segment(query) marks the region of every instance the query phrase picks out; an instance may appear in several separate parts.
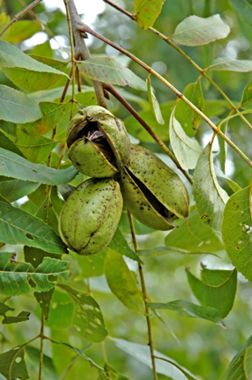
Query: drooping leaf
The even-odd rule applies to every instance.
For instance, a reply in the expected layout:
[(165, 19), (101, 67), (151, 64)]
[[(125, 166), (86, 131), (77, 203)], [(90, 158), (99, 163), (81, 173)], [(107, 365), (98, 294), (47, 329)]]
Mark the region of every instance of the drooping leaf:
[(252, 376), (252, 365), (251, 367), (252, 359), (252, 337), (249, 337), (249, 338), (245, 344), (234, 357), (230, 363), (228, 367), (227, 372), (225, 378), (225, 380), (249, 380)]
[(133, 274), (129, 269), (122, 256), (115, 251), (110, 248), (107, 253), (105, 264), (105, 273), (108, 284), (110, 288), (113, 293), (126, 307), (139, 313), (143, 313), (143, 302), (141, 294), (137, 286), (135, 278)]
[[(37, 362), (38, 364), (41, 357), (41, 353), (39, 349), (32, 346), (26, 346), (25, 349), (27, 366), (29, 370), (30, 379), (34, 378), (34, 380), (37, 376), (38, 372), (38, 367)], [(58, 374), (57, 372), (54, 364), (52, 358), (45, 354), (43, 354), (43, 360), (42, 375), (44, 379), (53, 380), (58, 380)]]
[(66, 285), (61, 284), (60, 287), (68, 293), (75, 303), (77, 307), (76, 314), (73, 323), (76, 327), (78, 331), (82, 333), (85, 338), (93, 342), (100, 342), (104, 340), (107, 335), (107, 331), (104, 322), (103, 316), (100, 308), (98, 304), (93, 297), (89, 296), (78, 290), (73, 288)]
[(243, 189), (233, 194), (230, 198), (225, 207), (222, 228), (222, 235), (226, 250), (234, 266), (248, 279), (252, 282), (252, 268), (250, 264), (252, 259), (252, 191), (251, 186)]
[(237, 275), (236, 270), (211, 270), (203, 267), (201, 273), (201, 280), (195, 277), (188, 269), (186, 270), (188, 281), (192, 291), (202, 306), (211, 307), (217, 309), (220, 318), (224, 318), (230, 311), (233, 305), (235, 295), (236, 291), (237, 279)]
[(10, 262), (4, 266), (0, 268), (1, 272), (0, 281), (0, 293), (6, 295), (17, 295), (26, 293), (33, 289), (38, 292), (44, 292), (54, 288), (54, 284), (58, 277), (66, 278), (68, 271), (67, 262), (47, 257), (46, 257), (40, 265), (35, 269), (31, 265), (27, 263), (22, 263)]
[(193, 179), (193, 192), (198, 210), (200, 214), (202, 219), (213, 228), (218, 231), (220, 230), (221, 226), (224, 208), (228, 197), (227, 193), (222, 189), (218, 183), (214, 169), (213, 163), (212, 150), (211, 145), (207, 145), (201, 155), (198, 161), (194, 172)]
[(188, 219), (184, 220), (179, 226), (169, 232), (169, 233), (166, 237), (165, 242), (166, 246), (176, 248), (186, 252), (199, 253), (206, 252), (208, 253), (220, 251), (223, 247), (221, 242), (218, 237), (210, 227), (205, 223), (202, 220), (198, 213), (192, 212)]
[[(66, 293), (61, 291), (55, 290), (51, 302), (51, 306), (49, 312), (49, 316), (47, 321), (47, 325), (53, 329), (64, 329), (68, 327), (73, 324), (73, 319), (75, 307), (74, 308), (74, 303), (71, 297)], [(40, 296), (44, 293), (39, 293)]]
[(0, 85), (0, 120), (3, 120), (15, 123), (25, 123), (32, 122), (40, 118), (41, 114), (40, 109), (36, 101), (30, 98), (25, 94), (17, 90), (12, 88), (5, 85)]
[(173, 35), (173, 39), (176, 43), (187, 46), (200, 46), (205, 45), (220, 39), (226, 38), (230, 31), (229, 27), (221, 18), (219, 14), (215, 14), (215, 15), (205, 18), (200, 17), (193, 15), (186, 18), (181, 22), (177, 26)]
[[(52, 297), (52, 296), (54, 292), (54, 288), (51, 289), (45, 292), (34, 292), (34, 296), (40, 307), (42, 312), (45, 319), (46, 321), (48, 318), (49, 313)], [(64, 314), (65, 312), (67, 310), (64, 310)]]
[[(155, 350), (154, 354), (156, 358), (156, 368), (158, 373), (164, 375), (173, 380), (197, 380), (197, 378), (185, 368), (183, 367), (174, 360), (167, 356)], [(150, 353), (149, 347), (146, 345), (136, 343), (120, 339), (111, 338), (111, 339), (119, 349), (134, 357), (137, 360), (150, 368), (152, 368)]]
[(66, 249), (59, 237), (53, 230), (53, 229), (41, 220), (5, 202), (0, 202), (0, 241), (10, 244), (22, 244), (44, 250), (51, 253), (60, 254), (65, 253)]
[[(183, 100), (179, 99), (176, 104), (175, 113), (176, 118), (180, 123), (183, 129), (188, 136), (194, 136), (196, 133), (202, 120), (199, 115), (194, 112)], [(198, 80), (195, 82), (190, 83), (184, 88), (183, 93), (193, 104), (197, 106), (200, 110), (205, 111), (205, 107), (208, 106), (209, 102), (205, 101), (201, 83), (202, 81)], [(208, 115), (211, 114), (211, 110), (207, 109), (206, 112)]]
[(29, 378), (24, 357), (24, 348), (17, 347), (12, 349), (1, 354), (0, 355), (0, 373), (10, 380), (19, 379), (24, 380)]
[(80, 69), (88, 78), (106, 83), (115, 84), (121, 86), (127, 86), (141, 90), (145, 91), (146, 89), (145, 82), (141, 79), (129, 69), (121, 64), (116, 58), (108, 56), (93, 56), (87, 60), (80, 63)]
[(21, 322), (29, 320), (30, 312), (25, 311), (21, 311), (17, 316), (4, 316), (2, 323), (5, 324), (9, 324), (16, 323), (14, 324)]
[(151, 84), (151, 79), (150, 74), (147, 79), (147, 90), (149, 102), (151, 106), (153, 113), (158, 123), (163, 125), (165, 123), (163, 118), (160, 106), (155, 94), (154, 90)]
[(165, 303), (151, 303), (150, 302), (149, 307), (155, 310), (168, 310), (177, 312), (179, 315), (194, 318), (200, 318), (208, 320), (214, 322), (219, 322), (221, 318), (217, 309), (212, 307), (198, 305), (188, 301), (184, 300), (175, 300)]
[(186, 170), (195, 168), (197, 162), (202, 150), (199, 143), (195, 138), (187, 136), (180, 124), (176, 119), (173, 112), (170, 119), (169, 133), (170, 137), (170, 142), (174, 153), (182, 168)]
[(15, 46), (4, 41), (0, 41), (0, 66), (5, 74), (16, 86), (25, 91), (28, 92), (50, 88), (55, 87), (60, 85), (62, 81), (66, 80), (68, 77), (65, 73), (42, 63), (34, 59), (23, 52)]
[(215, 61), (212, 65), (208, 67), (209, 70), (220, 71), (244, 72), (251, 72), (252, 70), (252, 60), (242, 60), (227, 58), (220, 58), (215, 60)]
[(6, 201), (11, 202), (21, 198), (26, 195), (34, 191), (38, 188), (39, 184), (34, 182), (25, 181), (14, 179), (8, 179), (0, 182), (0, 196), (4, 198)]
[(140, 25), (145, 29), (150, 28), (148, 27), (154, 26), (153, 25), (160, 14), (165, 1), (166, 0), (134, 0), (134, 6), (136, 19), (139, 24)]
[(48, 167), (44, 165), (40, 164), (34, 164), (29, 161), (10, 151), (0, 148), (0, 175), (13, 178), (46, 184), (55, 185), (66, 183), (73, 179), (77, 172), (75, 168), (71, 166), (70, 168), (60, 170)]
[(109, 245), (109, 250), (110, 248), (121, 255), (127, 256), (128, 257), (133, 260), (138, 261), (139, 261), (138, 255), (134, 253), (134, 252), (129, 246), (127, 242), (119, 228), (118, 228), (115, 233), (111, 242)]

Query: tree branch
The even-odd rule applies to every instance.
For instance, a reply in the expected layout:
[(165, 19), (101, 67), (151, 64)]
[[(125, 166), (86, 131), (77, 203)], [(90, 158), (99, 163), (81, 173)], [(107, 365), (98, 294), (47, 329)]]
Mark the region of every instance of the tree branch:
[(207, 115), (206, 115), (185, 96), (177, 88), (161, 75), (156, 71), (140, 59), (126, 49), (122, 47), (96, 32), (87, 25), (83, 23), (78, 25), (78, 30), (84, 33), (88, 33), (92, 35), (106, 44), (109, 45), (118, 51), (127, 56), (133, 61), (146, 70), (146, 71), (154, 76), (162, 83), (168, 88), (180, 99), (185, 103), (203, 119), (212, 129), (214, 131), (224, 139), (240, 156), (251, 168), (252, 166), (252, 162), (240, 149), (235, 143), (231, 140), (220, 130), (218, 128)]

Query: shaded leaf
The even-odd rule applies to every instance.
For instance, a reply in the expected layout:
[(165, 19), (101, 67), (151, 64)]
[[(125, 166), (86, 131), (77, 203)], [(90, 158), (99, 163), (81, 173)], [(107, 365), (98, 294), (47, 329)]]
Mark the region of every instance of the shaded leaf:
[(230, 2), (236, 12), (238, 12), (244, 21), (249, 24), (252, 25), (252, 5), (250, 1), (251, 0), (230, 0)]
[(252, 80), (251, 80), (244, 89), (243, 92), (243, 94), (241, 104), (243, 108), (251, 108), (252, 104)]
[(170, 232), (166, 237), (165, 242), (166, 246), (171, 247), (178, 248), (182, 250), (194, 253), (211, 252), (217, 252), (223, 248), (222, 244), (218, 237), (214, 232), (207, 224), (203, 222), (198, 213), (194, 212), (190, 214), (189, 218), (184, 220), (181, 224)]
[(106, 330), (102, 313), (98, 304), (93, 297), (89, 296), (78, 290), (70, 287), (66, 285), (61, 284), (60, 287), (67, 292), (76, 304), (77, 308), (76, 313), (73, 324), (77, 327), (77, 331), (81, 332), (86, 339), (95, 342), (100, 342), (104, 340), (107, 335), (107, 330)]
[(73, 179), (77, 172), (75, 168), (71, 166), (66, 169), (57, 169), (51, 168), (41, 164), (34, 164), (29, 161), (10, 151), (0, 148), (0, 175), (13, 178), (46, 184), (55, 185), (66, 183)]
[(11, 179), (9, 180), (5, 180), (0, 182), (0, 196), (4, 198), (7, 202), (12, 202), (19, 199), (28, 194), (34, 191), (38, 188), (39, 184), (34, 182), (24, 181), (15, 179)]
[(223, 71), (242, 72), (251, 72), (252, 70), (252, 60), (242, 60), (227, 58), (220, 58), (216, 60), (215, 61), (212, 65), (208, 67), (208, 70)]
[(0, 293), (7, 295), (17, 295), (26, 293), (33, 289), (39, 292), (44, 292), (54, 288), (54, 284), (58, 277), (66, 278), (68, 272), (67, 263), (63, 261), (58, 260), (46, 257), (40, 265), (35, 269), (31, 265), (27, 263), (21, 263), (11, 262), (0, 268), (1, 272), (0, 281)]
[(22, 380), (28, 379), (29, 377), (27, 371), (26, 364), (24, 358), (24, 349), (19, 347), (10, 350), (1, 354), (0, 355), (0, 373), (4, 375), (9, 380), (14, 380), (18, 378)]
[(230, 198), (225, 207), (222, 228), (222, 235), (226, 250), (234, 266), (248, 279), (252, 282), (252, 267), (251, 265), (252, 259), (252, 197), (251, 193), (252, 191), (251, 186), (243, 189), (233, 194)]
[(43, 315), (46, 321), (48, 318), (51, 302), (52, 296), (54, 292), (54, 288), (52, 288), (52, 289), (46, 292), (34, 292), (34, 296), (40, 307), (42, 311)]
[(249, 380), (252, 376), (252, 365), (251, 367), (252, 359), (252, 337), (249, 337), (249, 338), (245, 344), (234, 357), (230, 363), (228, 367), (227, 372), (225, 378), (225, 380)]
[[(55, 290), (51, 302), (51, 306), (49, 312), (49, 316), (47, 322), (48, 326), (54, 329), (64, 329), (68, 327), (73, 324), (74, 309), (74, 304), (72, 298), (66, 293), (61, 291)], [(43, 295), (45, 293), (39, 293), (39, 295)]]
[(175, 300), (165, 303), (153, 303), (149, 304), (150, 308), (157, 310), (161, 309), (175, 311), (180, 315), (185, 316), (196, 318), (200, 318), (208, 320), (214, 322), (218, 322), (221, 318), (217, 309), (212, 307), (207, 306), (203, 306), (192, 303), (185, 300)]
[(163, 118), (159, 103), (157, 99), (153, 88), (151, 85), (151, 79), (150, 74), (147, 79), (147, 87), (148, 99), (151, 106), (152, 110), (157, 122), (162, 125), (165, 123)]
[(109, 245), (109, 250), (111, 247), (111, 249), (120, 254), (128, 257), (133, 260), (138, 261), (139, 261), (139, 258), (129, 246), (126, 240), (121, 232), (119, 228), (118, 228), (115, 233), (111, 242)]
[(139, 24), (145, 29), (150, 28), (148, 27), (154, 26), (153, 25), (160, 14), (165, 0), (134, 0), (134, 7), (136, 19)]
[(215, 15), (205, 18), (200, 17), (193, 15), (186, 18), (181, 22), (177, 26), (173, 35), (173, 39), (176, 43), (187, 46), (200, 46), (208, 44), (217, 40), (225, 38), (229, 34), (230, 30), (229, 26), (222, 20), (219, 14), (215, 14)]
[[(30, 379), (35, 378), (33, 379), (37, 378), (38, 370), (38, 365), (40, 358), (40, 350), (34, 347), (30, 346), (26, 346), (25, 349), (27, 366), (29, 370)], [(54, 364), (52, 358), (47, 355), (43, 354), (43, 360), (42, 375), (44, 379), (53, 380), (58, 380), (59, 377)]]
[[(195, 135), (202, 120), (199, 115), (194, 112), (183, 100), (179, 99), (177, 102), (175, 110), (175, 117), (180, 123), (183, 129), (188, 136), (193, 136)], [(196, 82), (190, 83), (184, 88), (183, 93), (189, 100), (201, 110), (205, 110), (205, 107), (209, 105), (209, 101), (205, 101), (201, 83), (198, 79)], [(206, 112), (208, 115), (212, 113), (208, 108)]]
[[(34, 121), (40, 118), (41, 116), (40, 108), (36, 102), (25, 94), (17, 90), (10, 87), (4, 85), (0, 85), (0, 120), (3, 120), (15, 123), (26, 123)], [(14, 108), (15, 112), (12, 112)]]
[[(156, 359), (156, 366), (157, 372), (166, 376), (174, 380), (197, 380), (197, 378), (186, 369), (179, 364), (174, 360), (167, 356), (155, 350), (154, 352)], [(152, 369), (151, 359), (150, 355), (150, 351), (148, 346), (120, 339), (111, 338), (112, 340), (119, 349), (134, 357), (138, 361)]]
[(2, 322), (4, 324), (8, 324), (17, 323), (29, 320), (30, 312), (25, 311), (21, 311), (17, 316), (7, 316), (5, 315)]
[(7, 203), (0, 202), (0, 241), (10, 244), (22, 244), (44, 250), (52, 253), (59, 254), (65, 253), (66, 249), (59, 237), (53, 230), (53, 229), (41, 220)]
[(233, 305), (235, 295), (236, 291), (237, 281), (237, 275), (236, 270), (211, 270), (203, 267), (201, 273), (201, 280), (197, 278), (187, 269), (187, 278), (192, 291), (194, 295), (198, 300), (202, 306), (205, 306), (215, 308), (218, 312), (220, 318), (224, 318), (230, 311)]
[(194, 138), (187, 136), (180, 124), (176, 119), (173, 112), (171, 115), (169, 128), (170, 142), (174, 153), (182, 168), (186, 170), (195, 168), (197, 162), (202, 150), (198, 141)]
[(139, 313), (143, 313), (143, 302), (141, 294), (137, 286), (135, 278), (133, 274), (129, 269), (122, 256), (111, 249), (109, 249), (105, 261), (105, 273), (108, 284), (112, 292), (126, 307)]
[(227, 193), (222, 189), (218, 183), (216, 175), (214, 170), (212, 152), (212, 147), (209, 143), (206, 147), (202, 153), (198, 161), (194, 172), (193, 179), (193, 193), (195, 198), (196, 204), (202, 219), (204, 221), (216, 230), (220, 230), (221, 226), (224, 208), (228, 197)]
[(124, 66), (118, 61), (114, 57), (106, 56), (93, 56), (85, 61), (81, 62), (80, 66), (81, 70), (88, 78), (106, 83), (115, 84), (121, 86), (130, 86), (130, 87), (145, 91), (146, 89), (145, 82), (135, 74), (131, 70)]
[(40, 90), (54, 87), (59, 84), (62, 79), (65, 80), (69, 77), (65, 73), (54, 68), (50, 66), (44, 64), (36, 60), (24, 53), (19, 49), (13, 45), (3, 41), (0, 41), (0, 66), (7, 77), (18, 87), (22, 89), (27, 92), (32, 91)]

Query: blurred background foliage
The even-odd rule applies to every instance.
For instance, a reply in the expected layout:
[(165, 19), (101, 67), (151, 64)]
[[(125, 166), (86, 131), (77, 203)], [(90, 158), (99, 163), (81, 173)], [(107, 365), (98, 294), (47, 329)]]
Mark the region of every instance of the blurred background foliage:
[[(204, 380), (222, 380), (229, 361), (251, 334), (252, 316), (251, 285), (239, 274), (238, 289), (233, 309), (222, 324), (185, 316), (175, 312), (162, 310), (151, 316), (155, 348), (174, 359)], [(183, 47), (184, 51), (203, 67), (207, 67), (218, 57), (252, 59), (252, 7), (249, 13), (243, 11), (242, 0), (178, 0), (167, 1), (154, 27), (170, 36), (178, 23), (188, 16), (194, 14), (205, 18), (218, 12), (231, 28), (231, 32), (227, 38), (202, 47)], [(213, 268), (231, 268), (229, 260), (223, 250), (214, 255), (181, 253), (164, 247), (164, 233), (152, 231), (139, 224), (137, 230), (150, 300), (157, 302), (166, 302), (178, 299), (195, 301), (188, 284), (185, 270), (188, 266), (194, 274), (199, 275), (200, 264)], [(94, 6), (87, 1), (86, 7), (97, 7), (93, 12), (94, 16), (89, 19), (88, 12), (81, 17), (91, 23), (94, 29), (125, 47), (166, 77), (182, 92), (188, 84), (196, 81), (199, 75), (189, 63), (172, 48), (148, 31), (143, 30), (135, 23), (100, 1)], [(104, 258), (100, 255), (88, 258), (72, 255), (67, 258), (71, 266), (70, 284), (76, 288), (89, 291), (101, 306), (109, 336), (147, 344), (146, 325), (143, 317), (129, 310), (111, 294), (104, 277)], [(68, 61), (70, 52), (67, 26), (62, 2), (48, 2), (42, 3), (24, 17), (28, 24), (15, 23), (9, 32), (8, 41), (16, 44), (24, 51), (37, 57), (44, 57), (44, 63), (59, 65), (57, 60)], [(105, 356), (111, 365), (130, 379), (144, 380), (152, 378), (150, 369), (118, 349), (112, 340), (97, 344), (91, 344), (77, 331), (70, 327), (75, 306), (70, 297), (59, 289), (53, 295), (51, 311), (46, 326), (46, 333), (59, 342), (63, 341), (81, 349), (98, 363), (102, 363)], [(97, 372), (89, 363), (66, 346), (51, 343), (45, 341), (45, 379), (97, 379)], [(9, 306), (31, 312), (30, 320), (18, 324), (1, 326), (0, 344), (3, 351), (29, 340), (39, 330), (39, 307), (29, 295), (9, 298)], [(165, 124), (161, 126), (157, 124), (152, 115), (146, 94), (127, 89), (120, 90), (168, 144), (168, 122), (172, 105), (175, 100), (174, 95), (154, 79), (152, 83), (162, 108)], [(245, 87), (252, 79), (249, 73), (217, 72), (211, 71), (211, 75), (234, 102), (239, 105)], [(216, 123), (229, 114), (230, 109), (221, 96), (207, 81), (201, 78), (205, 102), (205, 112), (213, 117)], [(118, 103), (111, 101), (110, 108), (120, 117), (124, 119), (130, 133), (155, 152), (162, 153), (153, 141)], [(226, 173), (242, 187), (246, 186), (252, 174), (234, 152), (228, 149)], [(251, 157), (252, 151), (250, 132), (237, 116), (228, 125), (230, 137)], [(1, 0), (0, 25), (4, 26), (8, 20), (23, 8), (29, 1), (19, 0)], [(117, 52), (89, 36), (88, 44), (92, 54), (105, 54), (118, 56)], [(37, 368), (35, 363), (39, 356), (38, 345), (34, 344), (26, 353), (28, 366), (32, 379), (36, 377)], [(26, 127), (15, 129), (12, 124), (2, 123), (0, 131), (4, 128), (22, 144)], [(211, 139), (211, 132), (202, 122), (196, 133), (197, 139), (204, 145)], [(79, 98), (82, 106), (96, 101), (91, 90)], [(24, 206), (28, 210), (39, 201), (40, 194), (36, 191)], [(133, 0), (115, 2), (133, 13)], [(135, 64), (130, 62), (130, 68), (145, 80), (146, 74)], [(121, 227), (130, 242), (129, 230), (123, 217)], [(1, 84), (11, 84), (2, 72), (0, 79)], [(35, 155), (37, 162), (45, 162), (45, 150), (41, 156)], [(25, 157), (33, 160), (32, 154), (20, 148)], [(135, 262), (129, 261), (130, 269), (136, 270)], [(243, 109), (251, 107), (251, 103), (247, 102)], [(168, 378), (160, 375), (159, 380)], [(219, 148), (216, 143), (217, 158)], [(67, 65), (61, 67), (68, 71)], [(129, 60), (120, 56), (123, 61)]]

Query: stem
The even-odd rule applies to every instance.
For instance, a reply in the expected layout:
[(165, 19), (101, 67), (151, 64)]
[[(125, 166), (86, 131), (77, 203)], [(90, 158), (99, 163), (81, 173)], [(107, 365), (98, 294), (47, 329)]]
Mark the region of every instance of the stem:
[[(240, 118), (244, 121), (249, 128), (252, 129), (252, 126), (248, 119), (243, 115), (228, 96), (215, 81), (211, 77), (206, 74), (206, 71), (202, 68), (188, 55), (167, 36), (162, 33), (153, 27), (149, 27), (148, 30), (155, 34), (165, 42), (171, 46), (182, 56), (200, 73), (200, 75), (204, 77), (222, 96), (230, 106), (232, 110), (238, 114)], [(134, 21), (136, 21), (135, 15), (115, 4), (109, 0), (102, 0), (111, 6)]]
[(41, 322), (40, 335), (39, 333), (40, 339), (40, 356), (39, 367), (38, 380), (42, 380), (42, 372), (43, 366), (44, 352), (43, 354), (44, 346), (44, 316), (42, 311), (41, 313)]
[[(80, 18), (76, 9), (74, 2), (74, 0), (63, 0), (68, 2), (69, 6), (70, 15), (72, 26), (74, 42), (75, 58), (77, 60), (85, 60), (89, 58), (90, 54), (88, 49), (83, 39), (79, 30), (78, 31), (78, 26), (81, 22)], [(98, 104), (106, 108), (106, 100), (104, 94), (103, 88), (101, 83), (97, 81), (93, 81), (93, 85), (95, 92)]]
[(75, 100), (75, 74), (76, 64), (75, 57), (74, 42), (73, 29), (72, 20), (70, 14), (69, 0), (64, 0), (64, 2), (66, 10), (67, 21), (69, 33), (70, 42), (71, 56), (71, 63), (72, 61), (71, 70), (71, 74), (72, 92), (72, 107)]
[(172, 160), (176, 165), (182, 172), (191, 184), (192, 180), (190, 176), (180, 165), (180, 164), (174, 155), (170, 150), (164, 143), (155, 133), (151, 128), (140, 115), (119, 93), (112, 85), (105, 85), (105, 89), (109, 91), (114, 97), (120, 101), (120, 102), (133, 116), (145, 129), (152, 137), (157, 143), (160, 147)]
[[(138, 268), (140, 279), (144, 304), (145, 312), (145, 317), (147, 326), (148, 336), (148, 344), (150, 352), (151, 360), (153, 375), (153, 380), (158, 380), (158, 377), (156, 368), (155, 357), (153, 339), (152, 328), (150, 318), (150, 314), (148, 304), (148, 298), (147, 291), (142, 264), (138, 261)], [(132, 241), (135, 253), (137, 254), (138, 249), (135, 230), (132, 216), (130, 212), (128, 210), (128, 216), (129, 224), (131, 232)]]
[(123, 54), (129, 57), (133, 61), (139, 65), (146, 70), (146, 71), (154, 76), (162, 83), (168, 88), (179, 98), (185, 103), (194, 111), (217, 133), (225, 140), (250, 167), (252, 167), (252, 163), (245, 153), (243, 153), (237, 145), (231, 140), (220, 130), (218, 128), (211, 120), (207, 115), (206, 115), (186, 97), (173, 85), (161, 75), (153, 69), (140, 59), (134, 55), (124, 48), (115, 43), (91, 29), (90, 27), (83, 23), (78, 25), (78, 29), (84, 33), (88, 33), (92, 35), (106, 44), (109, 45)]
[[(16, 22), (32, 9), (38, 5), (42, 0), (34, 0), (33, 2), (28, 5), (14, 16), (8, 24), (2, 29), (0, 33), (0, 38), (10, 27), (10, 26)], [(8, 4), (8, 1), (7, 2)]]

